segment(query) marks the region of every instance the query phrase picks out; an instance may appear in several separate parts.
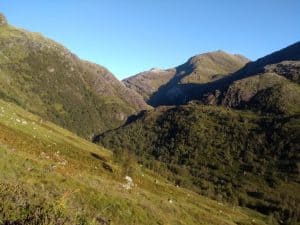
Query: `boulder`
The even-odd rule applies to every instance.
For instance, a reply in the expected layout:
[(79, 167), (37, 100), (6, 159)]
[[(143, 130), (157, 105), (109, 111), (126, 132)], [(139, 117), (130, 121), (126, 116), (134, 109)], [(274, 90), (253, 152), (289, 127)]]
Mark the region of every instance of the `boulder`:
[(7, 21), (5, 17), (1, 12), (0, 14), (0, 26), (7, 25)]

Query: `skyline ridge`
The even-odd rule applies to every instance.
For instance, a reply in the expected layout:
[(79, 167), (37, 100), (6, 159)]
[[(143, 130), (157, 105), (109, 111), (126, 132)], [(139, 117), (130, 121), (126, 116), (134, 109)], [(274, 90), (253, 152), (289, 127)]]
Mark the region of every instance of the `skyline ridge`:
[(282, 2), (257, 1), (247, 2), (232, 1), (226, 4), (214, 1), (200, 1), (190, 0), (186, 2), (156, 1), (142, 3), (134, 0), (121, 2), (114, 0), (97, 2), (87, 1), (74, 4), (71, 0), (62, 1), (40, 2), (32, 0), (24, 2), (17, 2), (4, 0), (0, 9), (6, 16), (12, 25), (41, 33), (65, 46), (81, 58), (99, 64), (104, 65), (117, 76), (119, 80), (137, 73), (154, 67), (169, 68), (179, 64), (194, 55), (219, 49), (232, 53), (242, 54), (253, 61), (260, 57), (299, 40), (300, 29), (296, 22), (300, 20), (300, 2), (293, 0)]

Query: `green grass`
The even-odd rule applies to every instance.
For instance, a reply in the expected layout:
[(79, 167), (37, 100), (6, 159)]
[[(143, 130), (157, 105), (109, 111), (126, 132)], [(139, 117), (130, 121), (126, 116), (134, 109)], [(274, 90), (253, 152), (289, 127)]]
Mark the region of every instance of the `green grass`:
[[(72, 133), (23, 110), (13, 104), (0, 100), (0, 195), (1, 199), (0, 206), (0, 224), (106, 224), (104, 221), (111, 221), (107, 224), (120, 224), (124, 225), (137, 224), (193, 225), (206, 224), (226, 224), (230, 225), (239, 224), (265, 224), (266, 217), (251, 211), (210, 200), (183, 188), (178, 188), (158, 175), (137, 164), (132, 164), (133, 171), (131, 175), (136, 186), (131, 190), (124, 190), (124, 168), (114, 160), (111, 152), (107, 150), (82, 139)], [(103, 163), (110, 166), (113, 172), (104, 168)], [(172, 199), (172, 203), (168, 200)]]

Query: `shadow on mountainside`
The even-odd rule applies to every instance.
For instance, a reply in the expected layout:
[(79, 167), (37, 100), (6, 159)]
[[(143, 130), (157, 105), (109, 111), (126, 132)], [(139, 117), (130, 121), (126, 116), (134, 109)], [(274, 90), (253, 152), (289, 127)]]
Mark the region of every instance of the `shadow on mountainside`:
[(300, 42), (298, 42), (285, 48), (270, 54), (253, 62), (249, 62), (242, 68), (228, 76), (222, 78), (212, 82), (202, 84), (198, 84), (194, 83), (184, 84), (180, 83), (183, 78), (193, 71), (193, 67), (188, 62), (176, 68), (176, 75), (166, 84), (160, 87), (157, 92), (152, 95), (148, 102), (151, 106), (156, 107), (162, 105), (178, 105), (185, 104), (192, 100), (200, 100), (205, 94), (213, 92), (217, 90), (223, 91), (231, 84), (236, 81), (264, 72), (264, 68), (266, 65), (278, 63), (286, 60), (295, 61), (300, 60)]

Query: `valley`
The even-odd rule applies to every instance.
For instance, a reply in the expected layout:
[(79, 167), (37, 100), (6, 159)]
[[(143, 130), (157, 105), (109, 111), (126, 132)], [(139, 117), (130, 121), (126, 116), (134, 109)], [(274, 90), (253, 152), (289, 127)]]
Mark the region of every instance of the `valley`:
[(183, 64), (167, 69), (154, 68), (129, 77), (121, 81), (105, 67), (79, 58), (64, 46), (38, 33), (32, 32), (10, 25), (4, 15), (0, 15), (0, 225), (36, 225), (40, 224), (59, 225), (79, 224), (122, 225), (299, 225), (300, 218), (300, 41), (253, 61), (244, 56), (219, 50), (199, 54), (191, 57)]

